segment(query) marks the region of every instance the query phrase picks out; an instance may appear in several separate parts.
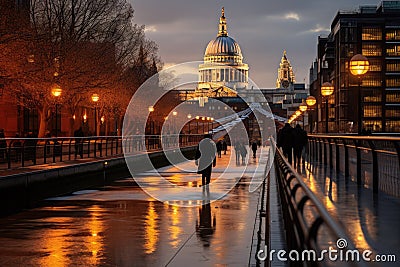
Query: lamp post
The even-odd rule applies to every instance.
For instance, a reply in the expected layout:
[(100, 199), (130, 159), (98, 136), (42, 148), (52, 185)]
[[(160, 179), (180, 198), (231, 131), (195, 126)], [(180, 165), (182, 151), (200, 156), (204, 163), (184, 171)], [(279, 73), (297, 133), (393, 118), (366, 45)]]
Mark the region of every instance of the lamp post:
[(324, 98), (325, 96), (325, 111), (326, 115), (325, 120), (325, 133), (328, 133), (329, 131), (329, 126), (328, 122), (329, 118), (328, 97), (333, 94), (334, 90), (334, 86), (330, 83), (328, 82), (326, 82), (322, 84), (321, 89), (321, 94)]
[(306, 104), (303, 102), (299, 107), (299, 109), (302, 113), (302, 117), (303, 131), (305, 128), (304, 122), (305, 112), (306, 112), (308, 108), (307, 104)]
[(155, 110), (153, 106), (149, 106), (148, 109), (149, 113), (149, 117), (150, 121), (149, 120), (150, 126), (150, 135), (153, 135), (154, 133), (154, 123), (152, 118), (152, 114)]
[(61, 95), (62, 94), (62, 90), (60, 86), (56, 84), (52, 89), (51, 91), (52, 95), (56, 98), (55, 109), (55, 120), (56, 122), (55, 129), (56, 127), (55, 136), (58, 137), (58, 104), (57, 97), (58, 99)]
[(188, 133), (190, 136), (191, 130), (190, 125), (192, 117), (192, 115), (190, 114), (188, 114), (187, 117), (189, 119), (188, 124)]
[[(313, 108), (316, 103), (317, 102), (315, 97), (313, 96), (308, 96), (306, 100), (306, 104), (307, 104), (309, 110), (313, 110)], [(309, 121), (309, 129), (310, 127), (309, 131), (312, 132), (312, 128), (313, 120), (312, 121), (313, 116), (311, 115), (314, 115), (310, 112), (308, 113)]]
[(362, 130), (362, 110), (361, 83), (361, 77), (369, 71), (369, 67), (370, 65), (368, 59), (364, 56), (360, 54), (357, 54), (351, 58), (350, 63), (350, 70), (351, 74), (358, 77), (357, 99), (358, 105), (357, 115), (358, 119), (358, 134), (361, 134)]
[(94, 107), (94, 120), (95, 134), (97, 137), (97, 103), (99, 100), (99, 95), (97, 94), (93, 94), (91, 97), (92, 101), (93, 101), (95, 106)]

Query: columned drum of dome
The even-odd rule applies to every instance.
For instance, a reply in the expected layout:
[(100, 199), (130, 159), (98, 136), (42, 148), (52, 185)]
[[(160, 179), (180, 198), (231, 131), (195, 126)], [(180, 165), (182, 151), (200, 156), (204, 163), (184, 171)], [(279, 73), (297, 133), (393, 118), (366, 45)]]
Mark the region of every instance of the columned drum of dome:
[(232, 38), (228, 36), (226, 19), (225, 17), (224, 8), (222, 8), (222, 12), (219, 23), (219, 29), (217, 37), (209, 42), (205, 51), (204, 60), (204, 64), (199, 65), (199, 89), (213, 89), (223, 87), (227, 87), (234, 91), (241, 89), (246, 89), (248, 85), (248, 72), (249, 68), (247, 64), (243, 63), (243, 56), (239, 44)]

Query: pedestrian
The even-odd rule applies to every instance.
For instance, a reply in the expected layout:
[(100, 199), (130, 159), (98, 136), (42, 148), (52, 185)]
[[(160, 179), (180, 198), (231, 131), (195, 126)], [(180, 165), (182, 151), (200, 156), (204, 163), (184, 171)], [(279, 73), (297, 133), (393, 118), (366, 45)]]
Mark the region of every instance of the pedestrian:
[(82, 127), (81, 127), (74, 132), (75, 142), (75, 158), (76, 160), (78, 153), (82, 159), (83, 157), (83, 141), (82, 137), (84, 137), (84, 133), (83, 132)]
[(4, 129), (0, 129), (0, 161), (6, 161), (7, 149), (7, 143), (5, 139)]
[(225, 140), (223, 140), (222, 145), (222, 150), (224, 151), (224, 155), (226, 155), (227, 149), (227, 144)]
[(292, 159), (293, 139), (293, 129), (290, 125), (289, 123), (285, 123), (285, 125), (278, 133), (277, 140), (277, 144), (279, 148), (281, 148), (284, 155), (288, 160), (289, 163), (292, 164)]
[(245, 160), (246, 162), (247, 153), (248, 153), (246, 145), (243, 143), (241, 143), (240, 148), (240, 153), (242, 160), (242, 165), (245, 165), (246, 164)]
[(240, 165), (241, 149), (241, 144), (238, 140), (234, 141), (233, 145), (235, 150), (236, 161), (236, 165), (238, 166)]
[(222, 143), (221, 140), (219, 140), (216, 145), (217, 152), (218, 156), (218, 158), (221, 158), (222, 147)]
[(211, 134), (206, 134), (199, 144), (196, 151), (195, 159), (195, 163), (198, 167), (197, 173), (202, 175), (202, 185), (204, 186), (209, 184), (211, 179), (212, 168), (216, 166), (216, 146), (215, 142), (211, 138)]
[(307, 138), (307, 132), (303, 130), (299, 124), (297, 124), (293, 131), (293, 142), (294, 162), (294, 166), (296, 169), (296, 166), (300, 166), (300, 160), (302, 155), (302, 151), (307, 143), (308, 136)]
[(253, 154), (253, 158), (256, 158), (256, 153), (258, 146), (256, 141), (253, 141), (251, 145), (252, 150)]

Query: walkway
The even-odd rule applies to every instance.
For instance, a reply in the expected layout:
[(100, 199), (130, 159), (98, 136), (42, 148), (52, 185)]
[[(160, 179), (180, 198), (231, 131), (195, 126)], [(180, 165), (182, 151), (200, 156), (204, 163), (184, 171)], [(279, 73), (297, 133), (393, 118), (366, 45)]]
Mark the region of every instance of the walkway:
[[(184, 163), (174, 167), (166, 167), (159, 170), (161, 174), (175, 184), (183, 186), (172, 190), (162, 188), (156, 184), (151, 184), (153, 189), (169, 200), (169, 204), (187, 204), (193, 207), (184, 207), (162, 203), (149, 196), (133, 183), (132, 178), (117, 181), (110, 186), (77, 192), (71, 195), (45, 200), (41, 207), (0, 219), (0, 262), (0, 266), (15, 266), (19, 265), (34, 266), (63, 266), (67, 265), (86, 266), (248, 266), (250, 250), (254, 249), (253, 234), (258, 204), (260, 200), (260, 188), (253, 193), (249, 193), (250, 174), (258, 167), (258, 161), (251, 159), (246, 171), (242, 166), (231, 166), (226, 170), (230, 162), (235, 162), (228, 151), (218, 162), (213, 174), (213, 182), (210, 187), (209, 198), (215, 199), (221, 196), (223, 191), (230, 187), (232, 181), (240, 181), (221, 199), (213, 202), (209, 205), (193, 206), (202, 203), (204, 196), (199, 186), (200, 176), (190, 172), (183, 173), (180, 169), (190, 169), (194, 166), (193, 162)], [(151, 183), (154, 179), (154, 172), (148, 172), (139, 177)], [(177, 189), (181, 193), (179, 198), (172, 197)], [(215, 179), (224, 173), (220, 183), (216, 183)]]

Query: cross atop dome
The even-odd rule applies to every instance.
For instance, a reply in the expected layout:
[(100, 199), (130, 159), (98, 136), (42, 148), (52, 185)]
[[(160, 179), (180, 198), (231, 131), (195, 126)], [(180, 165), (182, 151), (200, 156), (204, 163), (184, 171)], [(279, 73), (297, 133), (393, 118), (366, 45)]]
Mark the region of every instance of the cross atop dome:
[(219, 29), (218, 36), (228, 36), (227, 29), (227, 24), (225, 16), (225, 12), (224, 7), (222, 7), (220, 20), (219, 25)]

